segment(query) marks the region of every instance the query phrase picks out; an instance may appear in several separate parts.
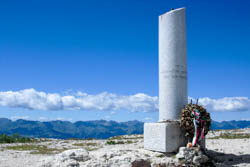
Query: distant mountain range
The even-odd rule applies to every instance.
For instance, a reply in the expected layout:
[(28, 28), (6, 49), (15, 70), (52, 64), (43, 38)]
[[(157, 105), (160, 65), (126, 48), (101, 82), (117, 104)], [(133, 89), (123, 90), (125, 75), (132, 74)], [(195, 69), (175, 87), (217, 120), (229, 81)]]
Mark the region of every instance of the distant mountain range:
[(213, 121), (211, 125), (211, 129), (213, 130), (228, 129), (235, 129), (250, 128), (250, 121), (243, 120), (239, 121), (231, 120), (233, 121), (225, 121), (219, 122)]
[(3, 133), (10, 135), (17, 133), (22, 136), (50, 138), (57, 138), (61, 139), (74, 138), (93, 138), (104, 139), (113, 136), (129, 134), (143, 134), (143, 122), (136, 121), (120, 122), (100, 120), (94, 121), (78, 121), (73, 123), (68, 121), (58, 121), (60, 120), (46, 122), (34, 121), (20, 119), (15, 121), (5, 118), (0, 118), (0, 134)]
[[(13, 135), (11, 134), (17, 133), (22, 136), (36, 137), (41, 138), (57, 138), (61, 139), (76, 138), (80, 138), (84, 139), (89, 138), (105, 139), (114, 136), (129, 134), (143, 134), (143, 122), (137, 121), (120, 122), (112, 121), (101, 120), (91, 121), (78, 121), (73, 123), (68, 121), (51, 121), (47, 122), (33, 121), (20, 119), (15, 121), (5, 118), (0, 118), (0, 134), (4, 133), (8, 135)], [(211, 128), (212, 130), (223, 129), (231, 129), (246, 128), (250, 128), (250, 121), (227, 121), (219, 122), (213, 121)]]

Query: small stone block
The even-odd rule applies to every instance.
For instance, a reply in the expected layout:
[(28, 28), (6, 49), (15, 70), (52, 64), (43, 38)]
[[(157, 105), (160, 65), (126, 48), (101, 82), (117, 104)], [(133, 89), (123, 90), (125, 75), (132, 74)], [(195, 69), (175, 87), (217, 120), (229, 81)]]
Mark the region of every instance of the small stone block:
[(148, 123), (144, 123), (144, 149), (168, 153), (173, 152), (177, 152), (179, 147), (182, 146), (186, 146), (187, 142), (187, 138), (184, 136), (184, 132), (180, 129), (180, 126), (178, 121), (170, 121), (168, 122)]

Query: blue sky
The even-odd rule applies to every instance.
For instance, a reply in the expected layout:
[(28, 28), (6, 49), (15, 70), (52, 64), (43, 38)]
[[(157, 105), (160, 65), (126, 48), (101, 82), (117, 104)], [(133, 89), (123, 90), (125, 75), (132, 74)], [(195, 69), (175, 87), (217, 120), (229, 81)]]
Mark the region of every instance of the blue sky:
[[(6, 117), (14, 119), (20, 118), (44, 120), (62, 119), (74, 121), (79, 120), (110, 119), (120, 121), (132, 120), (137, 119), (143, 121), (158, 121), (158, 112), (154, 109), (155, 102), (154, 97), (158, 97), (158, 16), (173, 8), (186, 7), (187, 17), (188, 61), (188, 96), (195, 98), (209, 98), (208, 106), (214, 120), (250, 119), (250, 86), (250, 2), (245, 0), (225, 0), (217, 1), (205, 0), (201, 1), (173, 0), (125, 0), (59, 1), (54, 0), (20, 1), (0, 1), (0, 92), (0, 117)], [(50, 92), (61, 97), (68, 96), (74, 96), (76, 101), (80, 98), (77, 93), (86, 93), (87, 98), (98, 98), (104, 91), (108, 95), (103, 95), (100, 103), (92, 104), (91, 108), (78, 104), (75, 109), (71, 104), (64, 108), (60, 107), (38, 107), (41, 101), (41, 92), (45, 94), (45, 100)], [(105, 99), (112, 100), (119, 98), (128, 102), (136, 97), (143, 101), (138, 110), (138, 101), (129, 107), (119, 106), (117, 102), (106, 107), (99, 107), (107, 104)], [(23, 101), (23, 95), (32, 96)], [(18, 93), (20, 94), (19, 101), (15, 100)], [(28, 100), (38, 98), (31, 104)], [(116, 97), (110, 97), (114, 93)], [(150, 103), (149, 108), (145, 109)]]

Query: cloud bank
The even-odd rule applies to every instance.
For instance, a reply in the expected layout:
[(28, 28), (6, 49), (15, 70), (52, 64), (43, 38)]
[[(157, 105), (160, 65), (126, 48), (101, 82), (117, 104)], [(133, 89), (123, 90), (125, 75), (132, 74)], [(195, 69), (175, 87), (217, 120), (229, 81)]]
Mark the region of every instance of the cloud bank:
[(88, 111), (93, 110), (106, 111), (127, 110), (133, 112), (152, 112), (158, 110), (158, 97), (152, 97), (142, 93), (138, 93), (134, 95), (122, 96), (106, 92), (94, 95), (86, 94), (88, 93), (78, 92), (71, 95), (67, 95), (63, 96), (57, 93), (48, 93), (36, 91), (35, 89), (26, 89), (18, 91), (12, 91), (0, 92), (0, 106), (5, 107), (12, 107), (23, 108), (33, 110), (86, 110)]
[[(98, 111), (110, 111), (125, 110), (133, 112), (158, 112), (158, 96), (151, 96), (141, 93), (136, 93), (138, 94), (124, 96), (105, 92), (99, 94), (93, 95), (82, 92), (73, 93), (69, 95), (63, 95), (56, 93), (48, 93), (37, 91), (34, 89), (26, 89), (18, 91), (5, 91), (0, 92), (0, 107), (6, 107), (21, 108), (33, 110), (43, 110), (47, 111), (54, 110), (75, 110)], [(218, 99), (214, 99), (206, 97), (204, 98), (199, 98), (199, 104), (203, 105), (210, 111), (250, 111), (250, 99), (247, 97), (227, 97)]]
[(226, 97), (219, 99), (213, 99), (206, 97), (205, 98), (201, 98), (199, 99), (199, 103), (203, 105), (209, 109), (213, 111), (249, 111), (250, 109), (250, 99), (247, 97)]

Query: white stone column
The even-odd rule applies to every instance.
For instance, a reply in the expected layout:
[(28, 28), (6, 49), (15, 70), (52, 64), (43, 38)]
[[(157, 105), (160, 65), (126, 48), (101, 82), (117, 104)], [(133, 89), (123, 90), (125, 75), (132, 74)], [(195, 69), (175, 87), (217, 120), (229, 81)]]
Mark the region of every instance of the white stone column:
[(180, 9), (172, 10), (160, 16), (159, 17), (159, 122), (155, 123), (144, 123), (144, 148), (148, 150), (158, 151), (163, 152), (176, 152), (180, 146), (185, 146), (187, 142), (187, 137), (186, 139), (184, 133), (180, 127), (179, 118), (181, 110), (186, 103), (187, 105), (187, 72), (186, 39), (185, 7)]
[(183, 106), (187, 104), (187, 58), (186, 35), (186, 23), (185, 8), (179, 8), (181, 9), (172, 10), (160, 16), (159, 17), (159, 122), (169, 120), (176, 120), (180, 119), (180, 113)]

